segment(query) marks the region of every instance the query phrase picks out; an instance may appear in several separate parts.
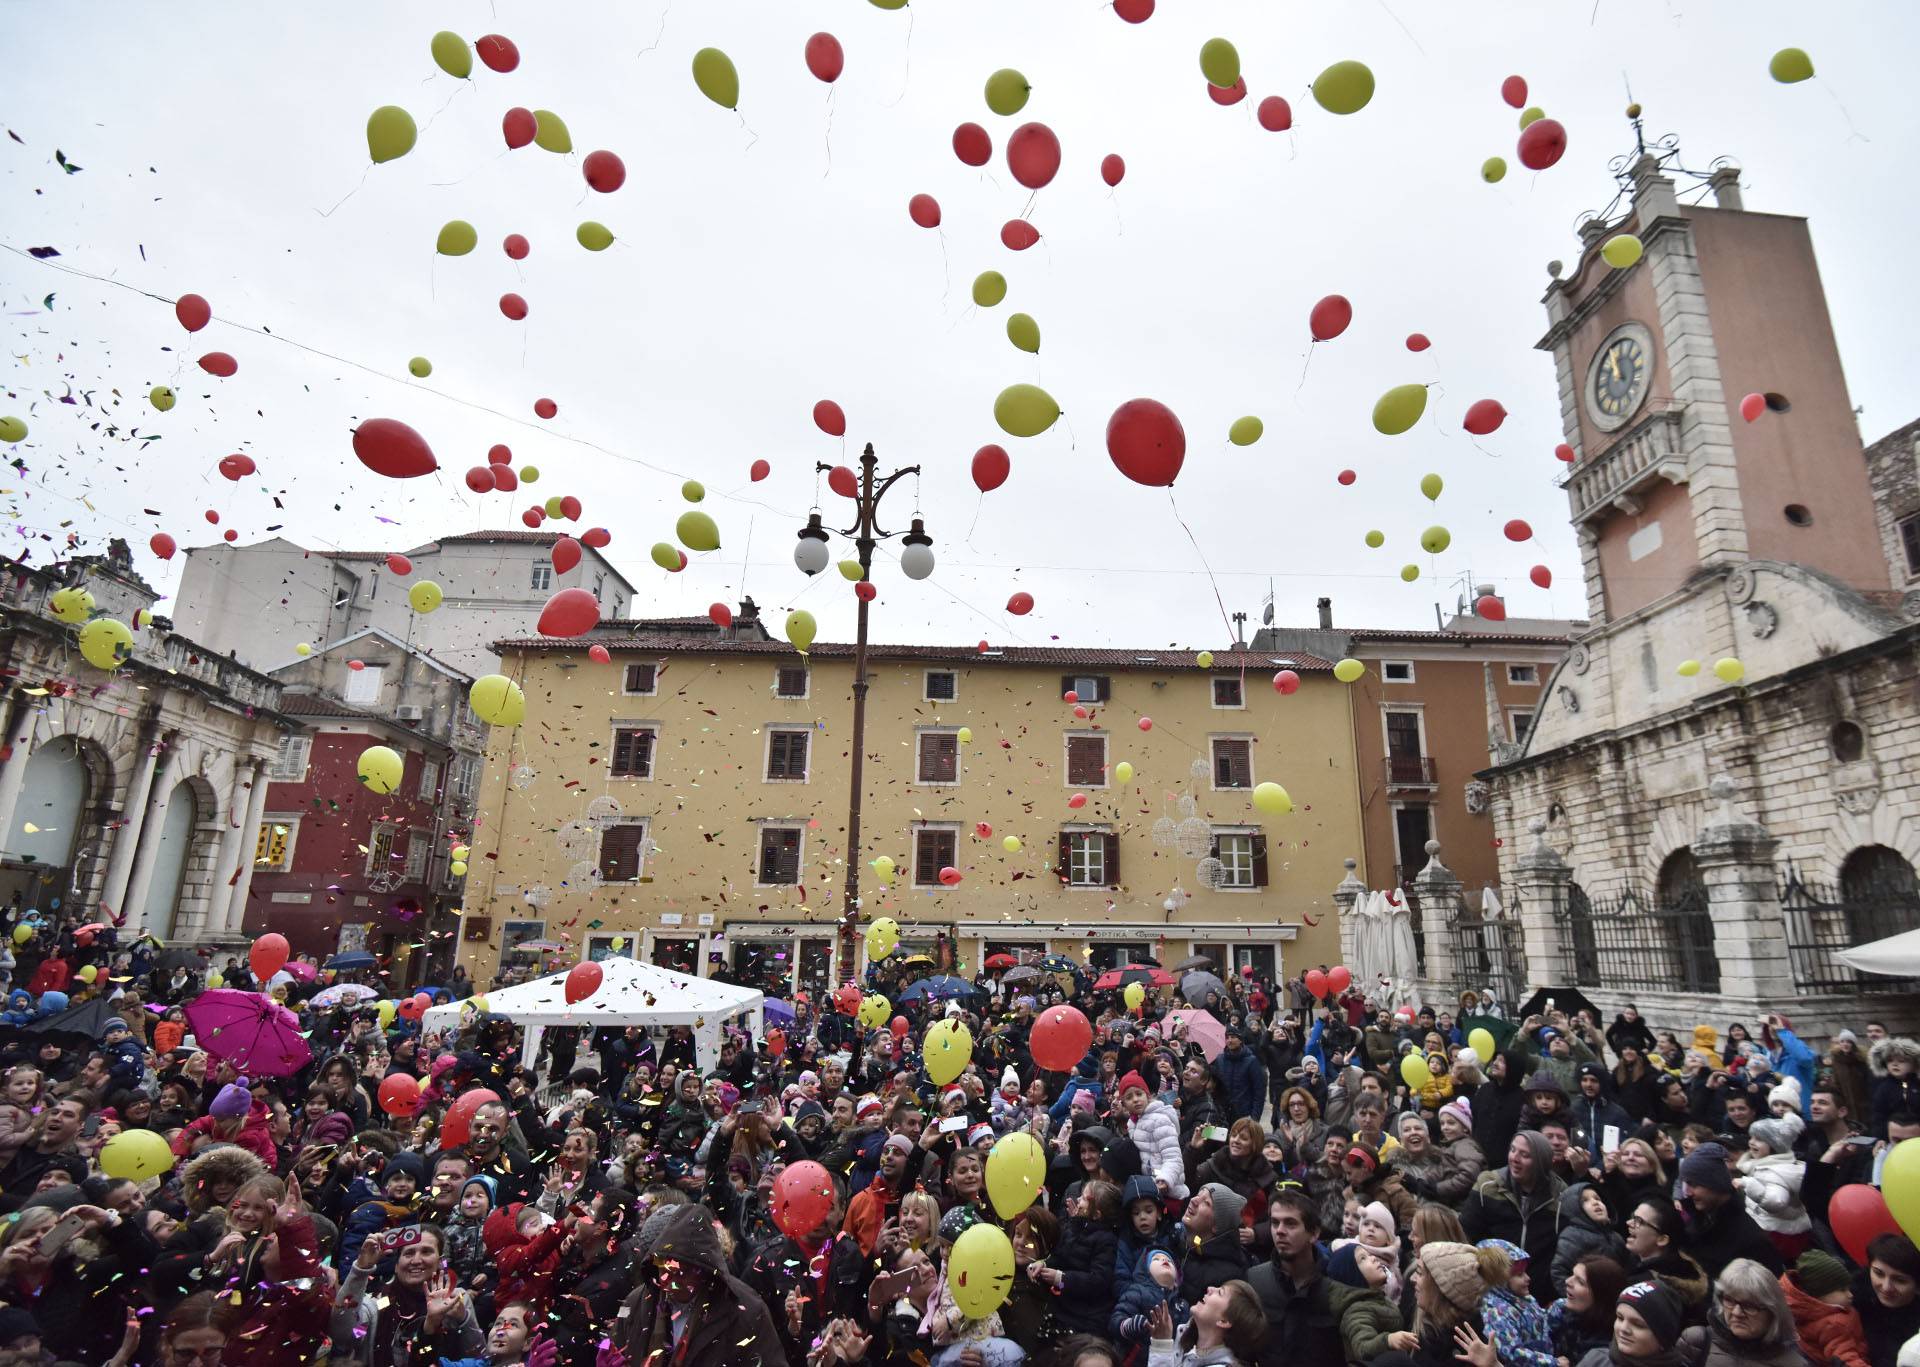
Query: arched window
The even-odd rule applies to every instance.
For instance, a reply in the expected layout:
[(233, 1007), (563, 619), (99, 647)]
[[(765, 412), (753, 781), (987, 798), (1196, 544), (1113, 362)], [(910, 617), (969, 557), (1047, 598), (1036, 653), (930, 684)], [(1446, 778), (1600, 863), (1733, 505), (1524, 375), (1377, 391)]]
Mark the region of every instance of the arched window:
[(50, 868), (65, 868), (77, 847), (91, 783), (88, 766), (74, 738), (62, 736), (41, 744), (29, 756), (12, 828), (7, 837), (5, 851), (8, 857)]
[(156, 835), (159, 841), (146, 900), (142, 913), (144, 927), (164, 940), (170, 940), (176, 932), (176, 919), (198, 819), (197, 804), (191, 783), (183, 780), (175, 786), (169, 799), (165, 817)]
[(1670, 853), (1661, 865), (1657, 879), (1655, 905), (1652, 909), (1657, 944), (1671, 959), (1680, 989), (1715, 993), (1719, 988), (1719, 973), (1709, 899), (1691, 847), (1683, 847)]
[(1920, 878), (1909, 861), (1897, 851), (1884, 845), (1868, 845), (1854, 849), (1841, 865), (1840, 887), (1851, 944), (1860, 945), (1920, 927)]

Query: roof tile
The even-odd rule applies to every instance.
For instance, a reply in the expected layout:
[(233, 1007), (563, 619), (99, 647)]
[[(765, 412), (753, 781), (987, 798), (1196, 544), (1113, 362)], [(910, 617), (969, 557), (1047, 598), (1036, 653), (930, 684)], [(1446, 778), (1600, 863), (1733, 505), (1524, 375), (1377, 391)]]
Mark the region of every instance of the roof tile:
[[(868, 644), (870, 660), (912, 660), (985, 665), (1001, 664), (1161, 671), (1199, 669), (1196, 650), (1008, 646), (981, 653), (976, 646), (949, 646)], [(575, 638), (533, 637), (503, 639), (492, 643), (496, 651), (580, 652), (601, 644), (610, 652), (628, 653), (793, 656), (793, 647), (785, 642), (690, 637), (679, 633), (635, 632), (620, 634), (597, 633)], [(1214, 650), (1212, 672), (1248, 669), (1263, 671), (1279, 668), (1284, 660), (1297, 671), (1331, 671), (1333, 662), (1305, 653)], [(828, 658), (847, 658), (855, 655), (854, 643), (816, 641), (808, 654)]]

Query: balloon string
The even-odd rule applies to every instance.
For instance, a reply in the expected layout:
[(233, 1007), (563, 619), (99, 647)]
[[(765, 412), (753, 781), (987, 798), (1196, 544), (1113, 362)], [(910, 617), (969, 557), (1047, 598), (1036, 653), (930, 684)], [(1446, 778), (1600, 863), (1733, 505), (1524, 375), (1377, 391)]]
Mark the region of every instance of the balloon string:
[(450, 106), (454, 99), (457, 99), (464, 89), (471, 87), (472, 83), (470, 78), (462, 81), (420, 129), (420, 133), (424, 135)]
[(884, 107), (893, 108), (903, 100), (909, 88), (911, 71), (911, 42), (913, 34), (915, 10), (909, 5), (908, 26), (903, 47), (903, 83), (900, 93)]
[(943, 290), (941, 298), (942, 313), (946, 312), (949, 303), (951, 287), (950, 274), (950, 264), (944, 228), (936, 228), (942, 254), (943, 268)]
[(659, 30), (654, 41), (651, 45), (640, 50), (635, 56), (644, 56), (658, 49), (661, 45), (672, 6), (670, 1), (663, 9)]
[(1860, 132), (1854, 123), (1847, 108), (1830, 85), (1821, 78), (1819, 83), (1833, 101), (1841, 113), (1850, 131), (1849, 141), (1858, 140), (1864, 142), (1871, 142), (1870, 138)]
[(826, 159), (826, 169), (823, 173), (823, 179), (831, 173), (831, 132), (834, 110), (834, 86), (829, 83), (826, 100), (826, 116), (824, 132), (824, 140)]
[(1300, 379), (1299, 383), (1296, 388), (1296, 401), (1303, 388), (1310, 366), (1315, 344), (1311, 341)]
[(1118, 235), (1124, 237), (1124, 222), (1117, 199), (1117, 189), (1110, 189), (1108, 197), (1115, 215)]
[[(1380, 6), (1394, 21), (1402, 30), (1415, 48), (1423, 57), (1427, 55), (1424, 49), (1407, 26), (1393, 9), (1386, 4), (1385, 0), (1379, 0)], [(1598, 1), (1596, 0), (1596, 10)]]
[(1187, 535), (1207, 575), (1229, 639), (1234, 639), (1233, 628), (1216, 580), (1197, 539), (1179, 512), (1171, 484), (1167, 489), (1170, 507), (1177, 521)]
[(963, 542), (972, 550), (971, 538), (977, 525), (979, 517), (984, 506), (984, 491), (977, 494), (976, 510)]
[(324, 211), (314, 210), (323, 218), (328, 218), (357, 193), (358, 189), (362, 188), (374, 164), (370, 160), (358, 184), (329, 209)]
[(741, 127), (751, 135), (750, 140), (743, 152), (750, 152), (759, 140), (759, 135), (746, 122), (743, 115), (736, 108), (735, 112)]

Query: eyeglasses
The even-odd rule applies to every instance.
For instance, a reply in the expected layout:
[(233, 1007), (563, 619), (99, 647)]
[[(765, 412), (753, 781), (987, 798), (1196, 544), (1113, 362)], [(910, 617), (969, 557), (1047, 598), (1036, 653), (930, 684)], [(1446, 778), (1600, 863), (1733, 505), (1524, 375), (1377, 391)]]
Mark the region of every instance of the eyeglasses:
[(1651, 1223), (1634, 1214), (1627, 1217), (1625, 1224), (1628, 1228), (1651, 1228)]
[(225, 1350), (224, 1346), (194, 1349), (176, 1348), (172, 1351), (172, 1361), (181, 1364), (203, 1364), (207, 1367), (216, 1367), (221, 1361)]
[(1761, 1315), (1770, 1313), (1766, 1307), (1758, 1304), (1738, 1299), (1723, 1293), (1718, 1298), (1723, 1314), (1737, 1313), (1755, 1315)]

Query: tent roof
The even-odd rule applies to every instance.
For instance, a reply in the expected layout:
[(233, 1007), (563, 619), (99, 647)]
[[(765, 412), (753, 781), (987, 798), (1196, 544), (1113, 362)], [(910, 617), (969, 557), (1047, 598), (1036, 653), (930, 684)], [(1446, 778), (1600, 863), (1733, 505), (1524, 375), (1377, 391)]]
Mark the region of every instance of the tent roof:
[[(684, 974), (621, 956), (599, 961), (604, 975), (602, 985), (591, 997), (571, 1006), (566, 1002), (564, 986), (572, 967), (526, 983), (485, 993), (486, 1011), (524, 1026), (697, 1026), (761, 1006), (764, 1000), (760, 991)], [(463, 1002), (431, 1007), (423, 1019), (428, 1029), (453, 1027), (457, 1023)]]
[(1848, 966), (1864, 972), (1900, 976), (1920, 976), (1920, 930), (1911, 930), (1859, 946), (1839, 951), (1835, 957)]

